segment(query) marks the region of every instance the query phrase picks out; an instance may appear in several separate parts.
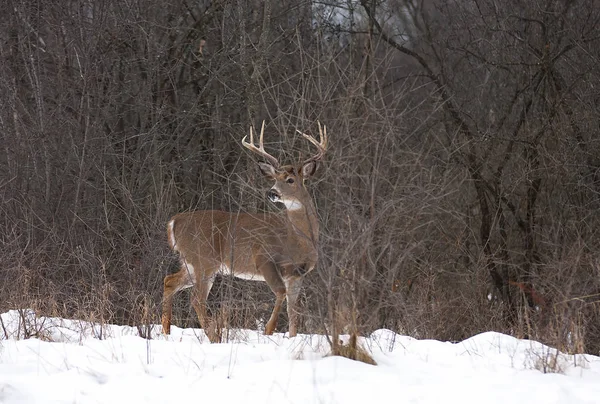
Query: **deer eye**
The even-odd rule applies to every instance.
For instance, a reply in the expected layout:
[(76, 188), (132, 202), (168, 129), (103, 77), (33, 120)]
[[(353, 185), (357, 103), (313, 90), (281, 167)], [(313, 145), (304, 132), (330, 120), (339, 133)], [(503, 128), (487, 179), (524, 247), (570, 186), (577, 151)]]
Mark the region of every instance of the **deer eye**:
[(293, 179), (295, 178), (289, 177), (286, 179), (286, 183), (291, 184), (293, 184), (295, 180)]

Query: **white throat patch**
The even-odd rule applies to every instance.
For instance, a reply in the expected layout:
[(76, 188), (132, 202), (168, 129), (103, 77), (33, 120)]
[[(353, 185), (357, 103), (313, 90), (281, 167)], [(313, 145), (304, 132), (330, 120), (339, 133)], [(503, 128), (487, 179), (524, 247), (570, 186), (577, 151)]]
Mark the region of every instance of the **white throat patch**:
[(294, 198), (291, 198), (287, 199), (281, 199), (279, 202), (283, 203), (286, 206), (287, 210), (293, 211), (302, 209), (303, 207), (302, 203), (298, 200)]

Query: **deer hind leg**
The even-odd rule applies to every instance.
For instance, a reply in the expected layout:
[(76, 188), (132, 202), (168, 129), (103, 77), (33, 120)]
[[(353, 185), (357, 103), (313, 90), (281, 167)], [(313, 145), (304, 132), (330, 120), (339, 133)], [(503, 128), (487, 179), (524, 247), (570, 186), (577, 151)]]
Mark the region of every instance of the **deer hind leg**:
[(276, 265), (266, 257), (258, 257), (256, 264), (259, 271), (263, 276), (266, 282), (269, 286), (276, 296), (275, 304), (271, 315), (265, 327), (264, 335), (271, 335), (274, 331), (276, 327), (278, 317), (281, 307), (286, 295), (286, 287), (279, 273)]
[(302, 277), (294, 277), (292, 278), (287, 278), (285, 281), (286, 285), (287, 299), (287, 308), (289, 328), (289, 337), (295, 337), (297, 333), (297, 321), (298, 315), (296, 307), (298, 298), (302, 284)]
[(197, 284), (195, 289), (191, 297), (191, 303), (196, 313), (201, 326), (204, 330), (211, 343), (220, 342), (220, 339), (216, 331), (214, 323), (208, 314), (207, 307), (207, 299), (214, 282), (215, 274), (210, 275), (205, 275), (205, 278), (200, 280)]
[(187, 269), (184, 265), (179, 272), (165, 276), (164, 280), (164, 284), (162, 306), (162, 317), (161, 315), (163, 333), (170, 334), (170, 330), (172, 313), (172, 303), (174, 295), (178, 292), (193, 285), (193, 281), (189, 274)]

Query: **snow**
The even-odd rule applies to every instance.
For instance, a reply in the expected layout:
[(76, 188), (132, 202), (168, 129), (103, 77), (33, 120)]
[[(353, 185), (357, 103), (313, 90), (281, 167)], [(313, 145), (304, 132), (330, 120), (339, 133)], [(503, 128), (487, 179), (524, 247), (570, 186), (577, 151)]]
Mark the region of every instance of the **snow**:
[(0, 403), (163, 403), (185, 401), (220, 403), (370, 403), (387, 402), (418, 403), (600, 403), (600, 357), (588, 355), (567, 355), (534, 341), (522, 340), (494, 332), (481, 333), (460, 343), (420, 340), (396, 334), (388, 330), (379, 330), (360, 340), (361, 345), (371, 353), (378, 365), (374, 366), (339, 357), (326, 356), (329, 351), (326, 337), (317, 335), (300, 335), (291, 339), (283, 334), (268, 336), (249, 330), (230, 330), (227, 343), (210, 344), (201, 330), (172, 327), (172, 334), (166, 337), (160, 333), (160, 326), (152, 326), (152, 340), (139, 338), (137, 328), (113, 325), (99, 325), (81, 321), (38, 317), (31, 311), (11, 311), (1, 315), (0, 332)]

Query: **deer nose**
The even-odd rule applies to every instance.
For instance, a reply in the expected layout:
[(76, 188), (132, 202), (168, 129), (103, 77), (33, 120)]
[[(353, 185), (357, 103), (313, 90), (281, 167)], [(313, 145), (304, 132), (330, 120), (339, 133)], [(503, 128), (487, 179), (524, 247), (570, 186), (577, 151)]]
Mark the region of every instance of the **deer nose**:
[(278, 202), (281, 198), (278, 192), (274, 189), (271, 189), (267, 191), (266, 195), (269, 200), (273, 202)]

